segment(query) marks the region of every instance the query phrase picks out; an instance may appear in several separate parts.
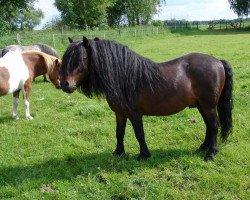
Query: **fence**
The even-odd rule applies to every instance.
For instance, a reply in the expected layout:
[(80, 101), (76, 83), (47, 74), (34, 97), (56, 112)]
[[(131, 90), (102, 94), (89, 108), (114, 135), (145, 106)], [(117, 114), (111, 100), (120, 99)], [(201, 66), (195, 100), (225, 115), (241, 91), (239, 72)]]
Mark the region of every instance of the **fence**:
[(222, 20), (202, 21), (195, 21), (175, 20), (168, 20), (164, 21), (164, 26), (173, 30), (184, 29), (188, 29), (207, 30), (232, 30), (239, 29), (247, 27), (250, 27), (250, 18), (245, 18), (247, 19), (226, 20)]
[(0, 49), (8, 45), (15, 44), (27, 45), (37, 43), (44, 43), (53, 47), (57, 49), (60, 54), (60, 49), (64, 49), (68, 44), (68, 36), (75, 40), (79, 40), (84, 36), (91, 38), (98, 37), (102, 39), (112, 39), (114, 40), (118, 38), (133, 37), (138, 37), (148, 35), (157, 35), (166, 33), (166, 31), (163, 27), (143, 26), (139, 26), (132, 28), (124, 28), (105, 30), (91, 30), (87, 31), (79, 30), (74, 30), (68, 31), (70, 30), (58, 31), (39, 31), (21, 32), (17, 34), (6, 35), (6, 36), (0, 38)]
[[(0, 37), (0, 49), (8, 45), (14, 44), (18, 44), (27, 45), (37, 43), (44, 43), (49, 45), (57, 49), (60, 55), (63, 48), (63, 51), (68, 44), (68, 36), (76, 40), (81, 39), (83, 35), (89, 38), (100, 37), (98, 38), (115, 40), (118, 38), (135, 37), (146, 36), (151, 36), (169, 33), (174, 30), (195, 30), (197, 29), (202, 30), (231, 29), (235, 29), (239, 28), (237, 24), (234, 26), (228, 22), (213, 22), (212, 24), (201, 22), (189, 22), (171, 21), (171, 23), (166, 21), (164, 27), (144, 26), (130, 27), (132, 28), (126, 27), (114, 29), (102, 30), (90, 30), (86, 31), (80, 30), (72, 30), (48, 31), (50, 30), (37, 31), (21, 32), (17, 34), (12, 34)], [(250, 26), (250, 21), (246, 21), (240, 26)]]

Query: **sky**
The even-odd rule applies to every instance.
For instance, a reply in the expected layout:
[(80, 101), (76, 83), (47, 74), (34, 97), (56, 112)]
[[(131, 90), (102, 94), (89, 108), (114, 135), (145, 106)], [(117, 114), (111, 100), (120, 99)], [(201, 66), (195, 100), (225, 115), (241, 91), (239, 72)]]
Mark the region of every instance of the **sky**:
[[(176, 20), (185, 19), (191, 21), (197, 20), (198, 21), (203, 20), (226, 19), (234, 19), (238, 16), (231, 10), (229, 5), (228, 0), (166, 0), (166, 5), (161, 6), (159, 13), (154, 16), (154, 19), (166, 20), (173, 19), (178, 19)], [(59, 12), (53, 4), (55, 0), (38, 0), (35, 4), (35, 8), (40, 8), (44, 13), (46, 17), (42, 20), (42, 24), (36, 29), (42, 28), (45, 23), (56, 17), (60, 16)]]

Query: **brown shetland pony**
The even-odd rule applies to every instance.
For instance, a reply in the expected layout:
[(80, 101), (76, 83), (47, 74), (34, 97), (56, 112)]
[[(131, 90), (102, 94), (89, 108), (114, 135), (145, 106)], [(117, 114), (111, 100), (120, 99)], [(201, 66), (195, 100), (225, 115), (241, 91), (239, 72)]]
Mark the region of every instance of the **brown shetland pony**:
[(96, 40), (89, 40), (84, 37), (82, 41), (77, 41), (70, 44), (63, 57), (60, 72), (60, 84), (64, 92), (71, 93), (78, 87), (86, 96), (90, 97), (94, 94), (105, 96), (110, 107), (115, 112), (116, 118), (116, 130), (117, 144), (114, 154), (119, 155), (125, 154), (123, 141), (127, 119), (131, 121), (137, 139), (140, 145), (140, 153), (137, 160), (149, 158), (150, 154), (145, 140), (142, 117), (144, 115), (151, 115), (158, 116), (175, 114), (187, 107), (197, 107), (204, 120), (206, 127), (206, 137), (199, 149), (207, 151), (205, 160), (211, 160), (217, 152), (217, 135), (219, 124), (221, 127), (221, 136), (223, 140), (226, 140), (232, 129), (232, 109), (233, 105), (232, 92), (232, 73), (231, 68), (228, 62), (224, 60), (219, 60), (211, 56), (205, 54), (195, 53), (190, 54), (162, 63), (156, 63), (137, 54), (125, 46), (112, 41), (95, 39)]
[(32, 82), (35, 77), (48, 73), (48, 75), (52, 83), (58, 88), (60, 88), (58, 77), (58, 74), (61, 63), (61, 60), (55, 57), (39, 51), (28, 51), (23, 53), (19, 52), (10, 51), (3, 56), (0, 60), (0, 96), (7, 95), (5, 94), (13, 93), (13, 114), (12, 114), (15, 119), (19, 119), (17, 113), (17, 109), (20, 91), (21, 89), (24, 97), (25, 111), (26, 120), (30, 120), (34, 118), (30, 114), (29, 104), (29, 100)]

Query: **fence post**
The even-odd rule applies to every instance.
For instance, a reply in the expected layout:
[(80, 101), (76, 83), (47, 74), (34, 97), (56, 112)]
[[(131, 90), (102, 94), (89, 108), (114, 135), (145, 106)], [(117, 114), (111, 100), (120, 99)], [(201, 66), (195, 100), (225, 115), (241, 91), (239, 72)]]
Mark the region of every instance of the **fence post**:
[(19, 33), (17, 33), (16, 36), (16, 40), (19, 45), (21, 45), (21, 38)]
[(55, 49), (55, 35), (53, 34), (52, 38), (53, 36), (53, 46)]
[[(61, 27), (61, 40), (62, 44), (63, 42), (64, 37), (63, 36), (64, 32), (63, 25)], [(55, 48), (55, 43), (54, 46)]]

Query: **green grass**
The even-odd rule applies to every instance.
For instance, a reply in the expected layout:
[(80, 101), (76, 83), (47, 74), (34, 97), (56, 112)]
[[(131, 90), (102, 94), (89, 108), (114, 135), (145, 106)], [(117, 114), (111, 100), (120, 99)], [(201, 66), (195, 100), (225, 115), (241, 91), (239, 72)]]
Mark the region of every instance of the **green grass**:
[[(117, 37), (116, 40), (128, 46), (137, 52), (156, 61), (164, 61), (189, 52), (202, 52), (230, 61), (234, 71), (234, 111), (233, 115), (234, 131), (226, 143), (219, 143), (219, 152), (214, 161), (210, 162), (204, 162), (202, 154), (192, 153), (203, 141), (205, 130), (204, 124), (201, 117), (196, 109), (187, 109), (173, 116), (161, 117), (144, 117), (144, 126), (146, 134), (146, 139), (152, 155), (149, 160), (141, 162), (136, 161), (136, 156), (139, 151), (139, 146), (136, 140), (130, 122), (127, 127), (125, 138), (125, 148), (127, 155), (122, 158), (113, 157), (112, 152), (115, 148), (116, 143), (115, 134), (115, 116), (109, 108), (105, 100), (89, 99), (77, 92), (69, 95), (57, 90), (50, 84), (42, 82), (42, 78), (38, 78), (33, 85), (31, 96), (31, 113), (35, 119), (31, 121), (24, 120), (24, 110), (23, 103), (21, 99), (18, 111), (21, 119), (17, 122), (11, 118), (12, 102), (12, 95), (0, 97), (0, 199), (163, 199), (250, 199), (250, 148), (249, 144), (250, 128), (249, 124), (250, 108), (250, 36), (249, 32), (201, 31), (184, 32), (182, 31), (174, 33), (168, 32), (164, 34), (133, 37)], [(57, 50), (62, 54), (66, 47), (66, 41)], [(196, 118), (196, 123), (189, 122), (190, 118)]]

